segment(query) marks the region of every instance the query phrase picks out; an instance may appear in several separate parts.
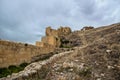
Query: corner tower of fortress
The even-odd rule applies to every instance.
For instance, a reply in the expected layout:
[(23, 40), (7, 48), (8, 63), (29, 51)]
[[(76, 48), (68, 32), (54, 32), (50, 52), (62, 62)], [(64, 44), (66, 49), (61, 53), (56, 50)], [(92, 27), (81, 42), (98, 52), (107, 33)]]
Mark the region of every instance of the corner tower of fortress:
[(58, 47), (61, 45), (61, 41), (60, 38), (61, 36), (65, 36), (71, 33), (72, 32), (70, 28), (68, 27), (62, 27), (62, 26), (56, 30), (57, 29), (52, 29), (50, 26), (46, 28), (46, 36), (42, 37), (41, 42), (39, 41), (36, 42), (36, 46), (45, 47), (47, 46)]

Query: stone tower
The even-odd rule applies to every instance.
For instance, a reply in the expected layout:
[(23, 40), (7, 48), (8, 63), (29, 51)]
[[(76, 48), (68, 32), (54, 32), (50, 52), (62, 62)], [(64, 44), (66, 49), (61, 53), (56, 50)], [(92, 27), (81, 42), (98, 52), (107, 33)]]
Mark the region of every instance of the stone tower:
[(46, 36), (42, 37), (41, 42), (37, 41), (36, 44), (38, 46), (43, 47), (48, 46), (59, 47), (61, 44), (60, 36), (61, 38), (61, 36), (65, 36), (71, 33), (72, 32), (70, 28), (68, 27), (61, 27), (56, 30), (57, 29), (52, 29), (50, 26), (46, 28)]

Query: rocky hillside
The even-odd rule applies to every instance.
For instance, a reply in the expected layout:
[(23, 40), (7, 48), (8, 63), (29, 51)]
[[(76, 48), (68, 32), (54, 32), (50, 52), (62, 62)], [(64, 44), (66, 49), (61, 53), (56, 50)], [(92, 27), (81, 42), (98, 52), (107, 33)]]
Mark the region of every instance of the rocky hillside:
[(31, 64), (27, 66), (24, 70), (20, 72), (7, 77), (0, 80), (120, 80), (120, 23), (116, 23), (118, 24), (114, 24), (93, 29), (81, 31), (75, 31), (68, 35), (68, 36), (60, 38), (62, 39), (62, 47), (66, 47), (65, 46), (69, 47), (73, 47), (74, 48), (69, 51), (63, 52), (55, 55), (48, 59), (43, 61), (39, 61)]
[[(114, 25), (106, 26), (99, 28), (83, 31), (78, 31), (73, 33), (66, 37), (66, 39), (73, 41), (76, 41), (72, 44), (76, 44), (80, 47), (76, 47), (75, 52), (74, 50), (73, 54), (69, 55), (66, 57), (64, 57), (60, 60), (56, 61), (50, 70), (49, 74), (47, 75), (46, 80), (48, 79), (53, 80), (120, 80), (120, 24), (112, 24)], [(57, 79), (54, 79), (55, 78)]]

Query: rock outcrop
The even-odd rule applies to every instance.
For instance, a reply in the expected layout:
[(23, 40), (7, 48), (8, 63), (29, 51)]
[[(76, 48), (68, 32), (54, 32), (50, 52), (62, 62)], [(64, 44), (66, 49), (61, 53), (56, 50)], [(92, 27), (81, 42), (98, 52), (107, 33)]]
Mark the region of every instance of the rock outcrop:
[(86, 26), (82, 28), (81, 31), (90, 30), (90, 29), (94, 29), (94, 27), (90, 26)]

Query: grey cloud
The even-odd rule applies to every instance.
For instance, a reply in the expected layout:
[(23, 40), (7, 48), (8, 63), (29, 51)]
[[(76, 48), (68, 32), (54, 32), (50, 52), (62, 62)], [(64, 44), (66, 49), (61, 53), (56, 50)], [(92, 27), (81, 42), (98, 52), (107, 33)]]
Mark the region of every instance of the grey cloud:
[(41, 36), (44, 36), (45, 27), (48, 26), (52, 26), (53, 28), (57, 28), (60, 26), (69, 26), (74, 30), (80, 29), (84, 26), (89, 25), (95, 26), (95, 27), (103, 25), (115, 23), (120, 21), (120, 17), (119, 15), (120, 11), (120, 7), (119, 5), (120, 1), (118, 0), (114, 1), (116, 0), (0, 0), (0, 38), (5, 39), (24, 42), (33, 43), (37, 40), (40, 40)]

